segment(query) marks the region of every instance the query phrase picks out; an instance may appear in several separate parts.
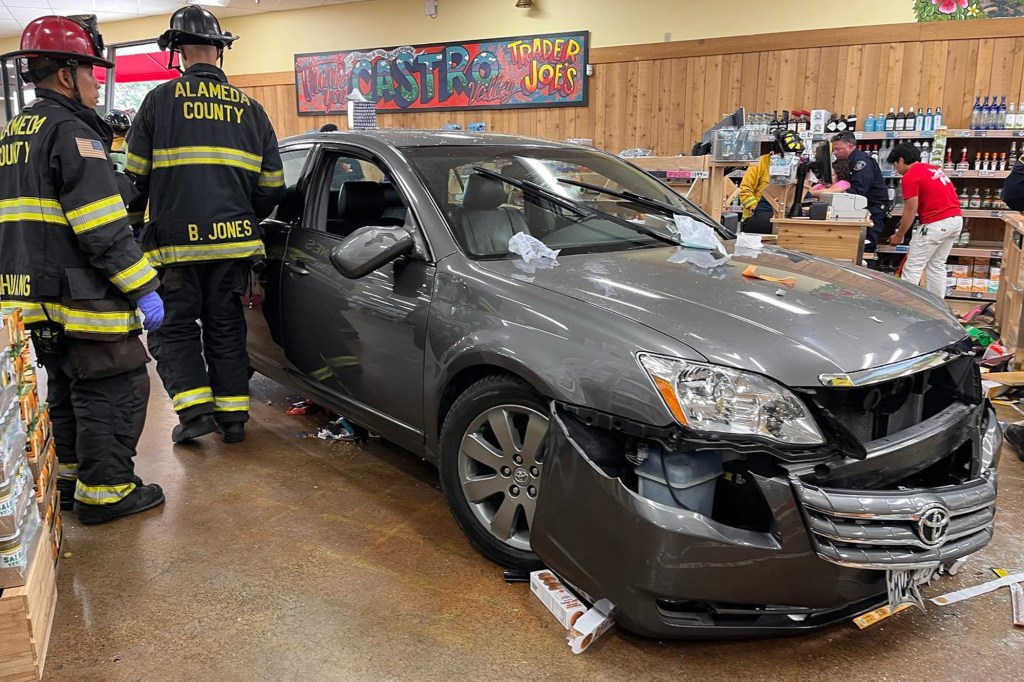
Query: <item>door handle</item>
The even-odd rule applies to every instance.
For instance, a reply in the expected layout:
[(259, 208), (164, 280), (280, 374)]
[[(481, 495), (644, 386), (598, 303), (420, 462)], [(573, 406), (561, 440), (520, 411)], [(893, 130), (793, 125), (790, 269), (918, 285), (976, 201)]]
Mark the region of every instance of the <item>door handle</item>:
[(305, 266), (305, 262), (301, 261), (290, 262), (286, 262), (285, 265), (289, 270), (295, 274), (302, 276), (307, 276), (311, 273)]

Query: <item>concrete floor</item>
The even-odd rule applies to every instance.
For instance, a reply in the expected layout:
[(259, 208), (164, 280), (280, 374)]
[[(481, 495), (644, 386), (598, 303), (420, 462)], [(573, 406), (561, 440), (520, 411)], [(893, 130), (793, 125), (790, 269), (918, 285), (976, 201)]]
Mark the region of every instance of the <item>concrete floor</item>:
[[(253, 416), (245, 444), (230, 447), (209, 436), (199, 445), (171, 447), (168, 436), (175, 419), (154, 375), (152, 404), (138, 462), (140, 476), (164, 485), (168, 500), (165, 508), (107, 526), (84, 528), (65, 513), (66, 545), (59, 576), (59, 597), (45, 680), (130, 680), (662, 680), (1019, 680), (1024, 662), (1024, 629), (1011, 626), (1009, 592), (1005, 589), (948, 607), (906, 611), (863, 632), (846, 625), (802, 638), (734, 643), (657, 642), (612, 630), (580, 657), (570, 654), (561, 627), (523, 584), (505, 585), (499, 569), (472, 551), (443, 503), (434, 470), (407, 453), (380, 441), (361, 446), (297, 438), (327, 418), (285, 416), (285, 408), (298, 398), (262, 376), (253, 380)], [(929, 587), (926, 597), (993, 579), (989, 566), (1024, 569), (1024, 465), (1009, 453), (1002, 461), (1000, 509), (996, 541), (969, 562), (961, 574)]]

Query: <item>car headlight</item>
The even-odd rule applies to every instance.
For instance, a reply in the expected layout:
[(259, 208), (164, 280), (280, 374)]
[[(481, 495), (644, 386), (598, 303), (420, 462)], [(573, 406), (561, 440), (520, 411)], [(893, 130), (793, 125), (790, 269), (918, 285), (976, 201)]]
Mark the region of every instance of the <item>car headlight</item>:
[(669, 410), (682, 425), (699, 432), (761, 436), (783, 444), (798, 445), (820, 445), (825, 440), (803, 402), (784, 387), (762, 376), (720, 366), (648, 354), (640, 353), (637, 359), (650, 377)]

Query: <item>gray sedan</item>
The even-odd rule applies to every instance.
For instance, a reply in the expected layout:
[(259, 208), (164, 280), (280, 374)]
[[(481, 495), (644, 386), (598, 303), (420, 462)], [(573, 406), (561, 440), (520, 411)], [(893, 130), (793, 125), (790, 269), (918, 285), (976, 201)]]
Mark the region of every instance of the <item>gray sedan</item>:
[(245, 294), (251, 362), (257, 369), (438, 465), (444, 497), (474, 547), (499, 564), (524, 570), (547, 565), (587, 599), (610, 599), (622, 627), (657, 637), (744, 637), (812, 630), (914, 595), (917, 584), (937, 568), (981, 549), (992, 539), (1000, 433), (960, 326), (942, 302), (925, 291), (871, 271), (783, 250), (736, 248), (731, 234), (669, 188), (618, 157), (583, 147), (508, 136), (434, 132), (308, 134), (281, 142), (288, 196), (262, 227), (268, 253)]

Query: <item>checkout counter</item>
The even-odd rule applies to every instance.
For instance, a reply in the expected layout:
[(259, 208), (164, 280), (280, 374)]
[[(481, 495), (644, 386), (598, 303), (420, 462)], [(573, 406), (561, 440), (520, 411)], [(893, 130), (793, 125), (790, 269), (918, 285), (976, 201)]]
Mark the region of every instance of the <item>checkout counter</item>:
[(866, 206), (866, 199), (862, 196), (842, 193), (822, 195), (818, 200), (806, 207), (808, 215), (799, 217), (786, 217), (786, 208), (791, 204), (796, 185), (770, 185), (763, 194), (775, 208), (775, 216), (772, 220), (778, 246), (832, 259), (852, 262), (859, 265), (864, 261), (864, 248), (868, 230), (872, 225)]

